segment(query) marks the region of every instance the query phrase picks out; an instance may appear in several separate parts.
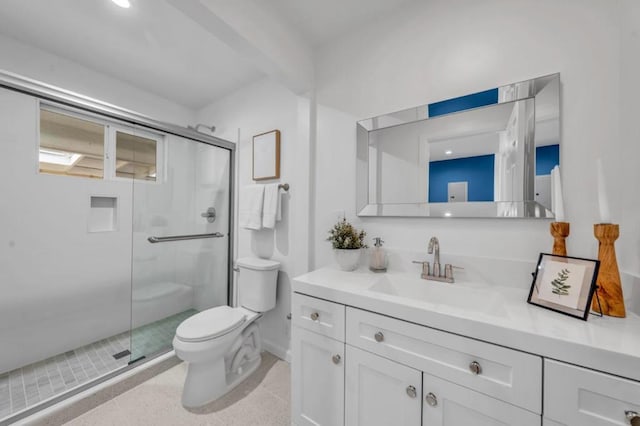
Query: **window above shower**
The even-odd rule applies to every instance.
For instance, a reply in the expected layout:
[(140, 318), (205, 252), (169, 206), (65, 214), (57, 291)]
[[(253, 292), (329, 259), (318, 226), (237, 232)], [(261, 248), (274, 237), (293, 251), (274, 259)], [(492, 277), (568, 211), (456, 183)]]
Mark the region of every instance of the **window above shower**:
[(121, 124), (111, 122), (42, 104), (40, 108), (38, 160), (39, 173), (108, 180), (133, 180), (156, 182), (162, 174), (162, 160), (164, 136)]
[(101, 123), (47, 109), (40, 108), (40, 117), (39, 169), (41, 173), (56, 174), (102, 179), (104, 175), (104, 161), (106, 125)]

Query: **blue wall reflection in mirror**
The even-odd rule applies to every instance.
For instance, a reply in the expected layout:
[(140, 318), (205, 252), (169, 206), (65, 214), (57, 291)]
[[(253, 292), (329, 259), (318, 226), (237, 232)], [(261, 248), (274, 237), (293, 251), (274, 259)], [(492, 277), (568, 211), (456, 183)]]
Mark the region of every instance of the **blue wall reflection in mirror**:
[[(494, 201), (494, 178), (495, 156), (494, 154), (480, 156), (468, 157), (450, 160), (434, 161), (429, 163), (429, 185), (428, 202), (448, 202), (448, 183), (453, 182), (467, 182), (468, 188), (468, 201)], [(549, 175), (554, 166), (559, 165), (559, 145), (536, 147), (536, 176)]]
[(494, 197), (494, 174), (495, 154), (462, 158), (447, 160), (429, 162), (429, 194), (428, 198), (429, 202), (448, 202), (448, 184), (451, 182), (467, 182), (467, 200), (471, 202), (474, 201), (493, 201)]
[[(429, 185), (428, 202), (448, 202), (448, 183), (453, 182), (467, 182), (468, 188), (468, 201), (494, 201), (494, 177), (495, 154), (429, 162)], [(428, 116), (432, 117), (480, 107), (498, 103), (498, 88), (433, 103), (428, 105)], [(559, 144), (536, 147), (536, 176), (549, 175), (554, 166), (559, 165)]]
[(536, 148), (536, 176), (545, 175), (551, 174), (551, 170), (557, 165), (559, 165), (559, 144), (543, 146)]
[(474, 108), (490, 105), (498, 103), (498, 88), (450, 99), (430, 104), (428, 106), (428, 116), (433, 117)]

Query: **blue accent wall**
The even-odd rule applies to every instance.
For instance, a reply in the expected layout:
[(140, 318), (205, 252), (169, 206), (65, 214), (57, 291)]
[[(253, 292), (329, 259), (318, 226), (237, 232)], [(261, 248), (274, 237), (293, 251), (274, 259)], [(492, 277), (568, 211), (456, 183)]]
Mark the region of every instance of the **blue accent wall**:
[(498, 88), (485, 91), (434, 103), (428, 105), (428, 116), (433, 117), (450, 113), (498, 103)]
[(469, 157), (449, 160), (435, 161), (429, 163), (429, 191), (428, 196), (429, 202), (448, 202), (448, 183), (466, 181), (468, 193), (468, 201), (494, 201), (494, 178), (495, 156), (492, 154), (483, 156)]
[(554, 167), (559, 164), (559, 145), (553, 145), (538, 147), (536, 149), (536, 176), (541, 175), (549, 175)]

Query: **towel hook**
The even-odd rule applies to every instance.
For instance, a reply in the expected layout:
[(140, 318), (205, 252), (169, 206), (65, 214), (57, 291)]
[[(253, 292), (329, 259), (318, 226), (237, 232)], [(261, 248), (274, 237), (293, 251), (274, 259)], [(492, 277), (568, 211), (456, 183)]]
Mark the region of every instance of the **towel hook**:
[(287, 183), (283, 183), (285, 184), (280, 184), (278, 185), (278, 189), (282, 189), (287, 192), (289, 191), (290, 187), (291, 186)]

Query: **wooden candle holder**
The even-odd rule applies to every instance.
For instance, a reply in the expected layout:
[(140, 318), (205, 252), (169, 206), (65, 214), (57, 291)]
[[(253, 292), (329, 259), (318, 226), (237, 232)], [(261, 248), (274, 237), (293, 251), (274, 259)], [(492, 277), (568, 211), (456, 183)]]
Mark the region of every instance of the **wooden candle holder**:
[(624, 318), (626, 314), (620, 276), (616, 258), (614, 243), (619, 236), (619, 225), (615, 224), (594, 224), (594, 234), (599, 242), (599, 246), (598, 257), (600, 261), (600, 265), (597, 280), (597, 293), (600, 299), (601, 311), (595, 298), (592, 303), (592, 310), (610, 316)]
[(570, 230), (570, 224), (567, 222), (552, 222), (550, 225), (550, 232), (554, 239), (553, 248), (552, 254), (556, 255), (565, 256), (567, 255), (565, 238), (569, 236)]

